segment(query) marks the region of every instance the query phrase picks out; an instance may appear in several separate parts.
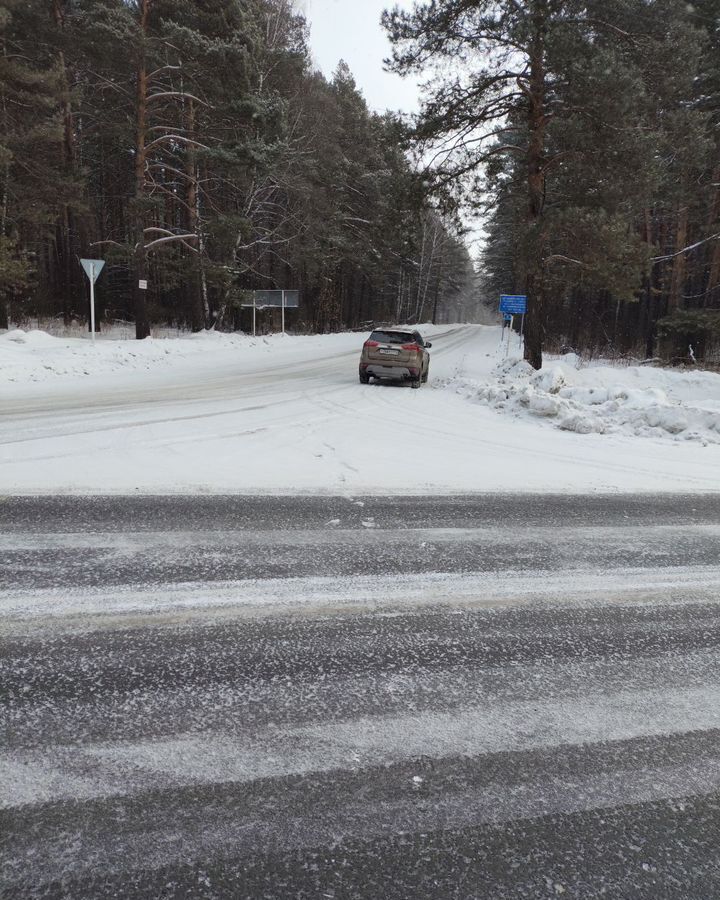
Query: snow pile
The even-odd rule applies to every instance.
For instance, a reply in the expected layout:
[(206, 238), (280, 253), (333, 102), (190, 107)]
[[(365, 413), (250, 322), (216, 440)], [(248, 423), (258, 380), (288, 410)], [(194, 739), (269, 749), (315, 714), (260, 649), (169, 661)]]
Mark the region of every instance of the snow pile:
[(442, 385), (461, 395), (517, 417), (547, 420), (560, 430), (584, 434), (606, 434), (615, 433), (646, 437), (658, 437), (720, 445), (720, 375), (709, 372), (691, 372), (637, 367), (624, 369), (601, 363), (580, 370), (578, 357), (570, 353), (536, 372), (523, 359), (509, 358), (497, 364), (486, 381), (475, 381), (460, 377), (451, 378)]
[(141, 341), (102, 339), (93, 343), (87, 338), (71, 338), (55, 337), (43, 331), (28, 331), (18, 328), (0, 335), (0, 384), (42, 382), (61, 376), (68, 378), (140, 370), (147, 371), (174, 365), (178, 361), (196, 357), (213, 349), (230, 350), (234, 348), (258, 347), (267, 351), (283, 336), (255, 337), (206, 331), (179, 339), (151, 338)]

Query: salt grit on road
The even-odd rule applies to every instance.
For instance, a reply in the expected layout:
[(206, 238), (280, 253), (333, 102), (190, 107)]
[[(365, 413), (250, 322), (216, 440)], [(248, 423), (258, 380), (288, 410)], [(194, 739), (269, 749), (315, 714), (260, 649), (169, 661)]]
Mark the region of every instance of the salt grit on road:
[(499, 327), (457, 325), (422, 328), (432, 342), (430, 380), (420, 391), (404, 386), (358, 384), (357, 363), (363, 334), (258, 337), (207, 333), (187, 338), (128, 341), (52, 337), (43, 332), (15, 330), (0, 334), (0, 493), (260, 493), (405, 494), (497, 491), (566, 492), (704, 492), (720, 490), (720, 374), (600, 364), (583, 365), (573, 356), (549, 360), (538, 374), (501, 348)]

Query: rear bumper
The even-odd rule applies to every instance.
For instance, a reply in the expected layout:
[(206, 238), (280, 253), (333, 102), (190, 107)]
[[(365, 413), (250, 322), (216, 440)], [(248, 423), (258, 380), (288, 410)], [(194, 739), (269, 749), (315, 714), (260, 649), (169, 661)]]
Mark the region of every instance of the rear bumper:
[(420, 372), (418, 368), (402, 366), (387, 366), (375, 364), (364, 364), (360, 367), (369, 375), (380, 378), (402, 379), (411, 378), (416, 378)]

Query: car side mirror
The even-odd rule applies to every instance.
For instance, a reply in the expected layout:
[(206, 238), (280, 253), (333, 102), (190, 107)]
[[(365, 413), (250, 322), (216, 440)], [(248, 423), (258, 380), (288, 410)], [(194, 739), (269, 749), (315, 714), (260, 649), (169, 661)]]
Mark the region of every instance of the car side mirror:
[(430, 342), (426, 342), (425, 345), (426, 348), (428, 349), (432, 347), (432, 343)]

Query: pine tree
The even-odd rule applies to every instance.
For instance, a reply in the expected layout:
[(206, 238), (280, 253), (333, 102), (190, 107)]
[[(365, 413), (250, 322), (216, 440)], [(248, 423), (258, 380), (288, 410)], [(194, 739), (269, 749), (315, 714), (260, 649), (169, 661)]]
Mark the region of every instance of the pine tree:
[[(240, 304), (247, 291), (261, 287), (295, 287), (302, 290), (305, 326), (334, 329), (402, 314), (427, 316), (451, 294), (445, 262), (456, 238), (448, 220), (431, 211), (401, 146), (404, 129), (394, 117), (371, 113), (346, 66), (330, 81), (312, 69), (305, 25), (286, 0), (0, 0), (4, 54), (0, 60), (0, 115), (5, 110), (0, 145), (0, 191), (2, 215), (0, 242), (0, 288), (15, 314), (85, 316), (87, 291), (78, 256), (103, 256), (108, 262), (96, 294), (100, 318), (135, 319), (137, 337), (148, 335), (152, 323), (168, 322), (194, 329), (243, 325)], [(434, 235), (435, 251), (428, 254), (428, 234)]]
[(30, 286), (37, 284), (46, 262), (44, 255), (57, 212), (70, 189), (61, 165), (62, 128), (60, 97), (63, 88), (58, 72), (35, 42), (35, 52), (30, 52), (38, 8), (12, 0), (3, 0), (0, 14), (0, 327), (8, 327), (8, 303), (16, 313), (22, 314), (22, 297)]
[[(394, 45), (393, 68), (401, 74), (440, 66), (432, 91), (424, 103), (414, 134), (426, 158), (430, 157), (436, 188), (448, 187), (471, 202), (494, 181), (502, 199), (493, 223), (511, 228), (512, 237), (493, 236), (490, 247), (497, 259), (500, 246), (505, 276), (514, 278), (504, 289), (528, 294), (525, 354), (532, 366), (539, 368), (557, 300), (557, 283), (568, 283), (567, 267), (576, 267), (580, 284), (590, 294), (614, 293), (627, 297), (639, 282), (648, 253), (632, 230), (632, 203), (654, 178), (653, 147), (637, 120), (634, 104), (646, 94), (642, 65), (658, 48), (642, 18), (644, 4), (625, 2), (562, 2), (558, 0), (530, 0), (502, 5), (483, 0), (446, 0), (420, 4), (411, 12), (386, 12), (384, 21)], [(667, 10), (656, 11), (655, 25)], [(452, 59), (456, 65), (441, 67)]]

